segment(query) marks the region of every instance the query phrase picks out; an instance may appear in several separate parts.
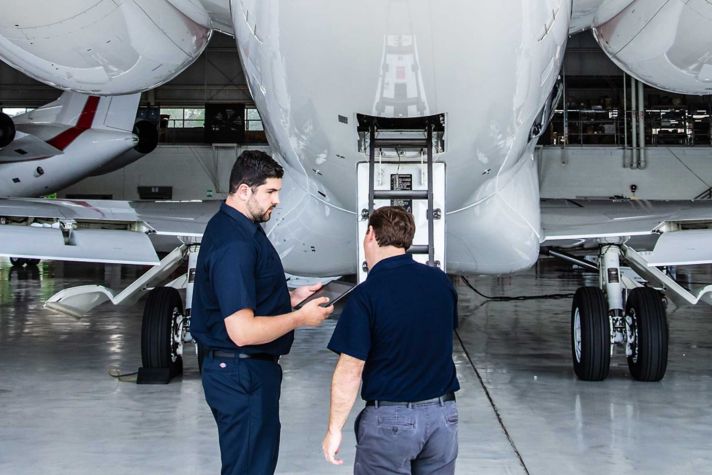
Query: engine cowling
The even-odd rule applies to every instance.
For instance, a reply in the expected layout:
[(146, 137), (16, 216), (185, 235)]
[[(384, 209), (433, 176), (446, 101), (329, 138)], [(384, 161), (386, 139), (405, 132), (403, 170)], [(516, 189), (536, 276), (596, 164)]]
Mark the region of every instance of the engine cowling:
[(138, 137), (138, 143), (131, 149), (116, 157), (108, 163), (93, 172), (91, 176), (97, 176), (112, 172), (124, 167), (134, 162), (145, 155), (153, 151), (157, 147), (159, 136), (157, 125), (147, 120), (138, 121), (134, 126), (132, 133)]
[(607, 55), (623, 70), (640, 80), (657, 88), (677, 93), (701, 95), (712, 94), (712, 4), (707, 0), (671, 1), (667, 0), (607, 0), (601, 6), (594, 20), (593, 29), (597, 41)]
[(3, 3), (3, 13), (0, 17), (0, 59), (37, 80), (56, 87), (89, 94), (116, 95), (148, 90), (173, 78), (194, 61), (208, 44), (211, 32), (208, 15), (198, 15), (191, 1), (192, 10), (183, 13), (179, 7), (185, 3), (165, 0), (129, 0), (118, 2), (111, 0), (76, 0), (57, 2), (42, 2), (41, 8), (29, 6), (25, 0), (9, 0)]
[(16, 131), (14, 123), (11, 117), (4, 113), (0, 112), (0, 148), (5, 147), (13, 141), (15, 137)]

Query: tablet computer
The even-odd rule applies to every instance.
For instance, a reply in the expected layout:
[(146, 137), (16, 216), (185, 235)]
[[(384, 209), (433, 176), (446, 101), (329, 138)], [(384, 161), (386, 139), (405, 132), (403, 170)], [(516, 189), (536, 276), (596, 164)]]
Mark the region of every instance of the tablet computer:
[(319, 290), (299, 303), (295, 307), (297, 310), (310, 301), (317, 298), (324, 297), (328, 297), (329, 299), (327, 306), (334, 304), (346, 296), (355, 288), (354, 284), (337, 280), (326, 283), (320, 290)]

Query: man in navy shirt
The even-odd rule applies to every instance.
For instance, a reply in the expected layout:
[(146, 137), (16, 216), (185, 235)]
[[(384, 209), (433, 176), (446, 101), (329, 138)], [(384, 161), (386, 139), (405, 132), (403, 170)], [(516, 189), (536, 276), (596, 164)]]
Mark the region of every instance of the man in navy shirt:
[(202, 379), (206, 400), (212, 411), (218, 427), (222, 464), (222, 474), (272, 474), (277, 462), (280, 435), (279, 402), (282, 372), (277, 359), (290, 351), (293, 340), (293, 329), (304, 326), (318, 326), (333, 310), (333, 306), (321, 307), (329, 301), (324, 297), (313, 300), (297, 311), (292, 311), (292, 307), (319, 289), (320, 285), (299, 288), (289, 293), (279, 256), (259, 224), (270, 219), (272, 211), (278, 204), (283, 170), (268, 154), (257, 151), (246, 151), (238, 158), (231, 172), (229, 195), (217, 214), (209, 222), (203, 235), (196, 269), (190, 330), (196, 340), (206, 351), (202, 369)]
[(357, 448), (354, 474), (453, 474), (457, 455), (457, 432), (458, 416), (454, 394), (459, 388), (452, 356), (453, 329), (457, 326), (457, 295), (447, 276), (438, 269), (415, 262), (405, 250), (411, 246), (415, 230), (413, 216), (400, 207), (381, 207), (372, 214), (363, 244), (369, 271), (367, 280), (354, 290), (339, 320), (328, 347), (340, 355), (332, 380), (330, 415), (328, 429), (322, 445), (325, 458), (331, 463), (342, 464), (336, 457), (342, 440), (342, 428), (354, 403), (362, 379), (362, 397), (367, 404), (356, 419)]

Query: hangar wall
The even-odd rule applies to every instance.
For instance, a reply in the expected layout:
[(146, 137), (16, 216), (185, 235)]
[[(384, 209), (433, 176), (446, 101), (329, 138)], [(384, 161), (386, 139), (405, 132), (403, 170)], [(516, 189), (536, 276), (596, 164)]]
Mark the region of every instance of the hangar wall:
[(230, 171), (236, 158), (243, 150), (250, 149), (262, 150), (269, 153), (269, 146), (239, 146), (224, 144), (219, 146), (203, 145), (176, 145), (160, 144), (154, 151), (137, 161), (123, 168), (109, 174), (87, 178), (63, 190), (56, 195), (61, 198), (96, 198), (126, 200), (136, 200), (141, 198), (138, 192), (139, 187), (170, 187), (172, 192), (170, 199), (177, 200), (215, 199), (226, 197)]
[[(630, 197), (642, 199), (661, 199), (680, 200), (693, 199), (708, 192), (712, 186), (712, 150), (707, 147), (658, 147), (646, 147), (647, 166), (643, 169), (634, 169), (623, 166), (626, 156), (631, 154), (632, 150), (615, 147), (544, 147), (538, 149), (538, 157), (540, 184), (540, 193), (542, 198), (583, 198), (587, 197), (606, 198), (614, 196)], [(636, 185), (636, 193), (631, 193), (631, 185)]]

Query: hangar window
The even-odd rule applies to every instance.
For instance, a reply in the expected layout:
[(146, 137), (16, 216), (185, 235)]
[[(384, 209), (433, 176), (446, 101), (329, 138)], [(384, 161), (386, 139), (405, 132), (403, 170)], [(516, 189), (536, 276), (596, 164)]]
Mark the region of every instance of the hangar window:
[(258, 110), (253, 106), (245, 106), (245, 130), (244, 139), (245, 143), (267, 143), (266, 137), (264, 131), (264, 127)]
[(167, 122), (167, 128), (203, 128), (205, 120), (205, 108), (162, 108), (160, 110), (160, 114), (162, 119)]
[(260, 115), (258, 111), (255, 107), (245, 107), (245, 131), (262, 131), (264, 130)]
[(27, 112), (34, 110), (36, 108), (30, 107), (1, 107), (0, 111), (6, 114), (11, 117), (26, 113)]
[(161, 107), (161, 117), (168, 119), (168, 128), (173, 129), (179, 129), (191, 127), (203, 127), (205, 124), (205, 107), (175, 107), (169, 108), (165, 107)]

